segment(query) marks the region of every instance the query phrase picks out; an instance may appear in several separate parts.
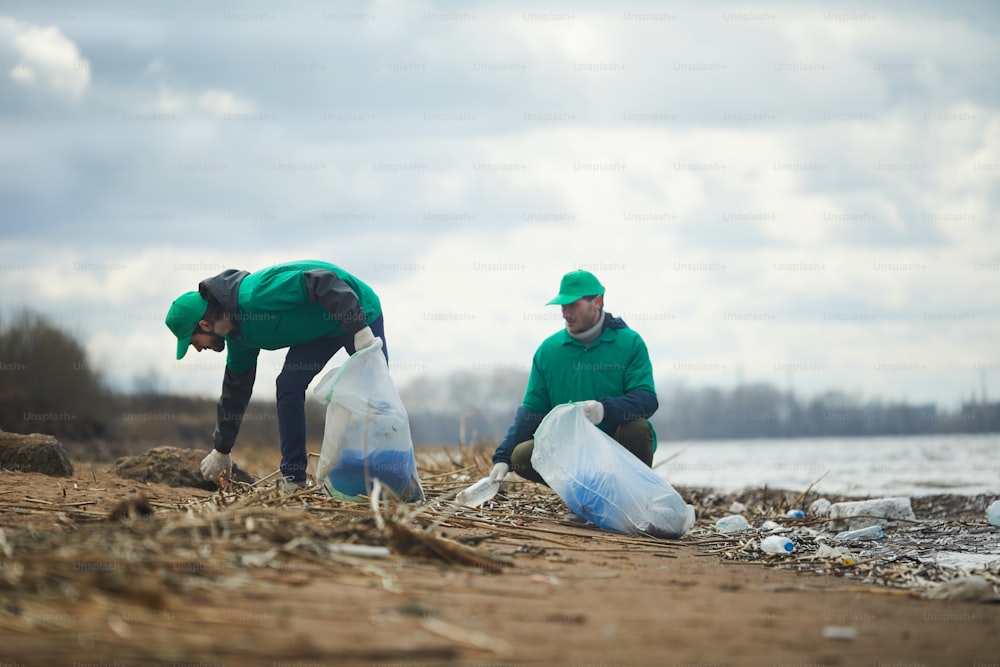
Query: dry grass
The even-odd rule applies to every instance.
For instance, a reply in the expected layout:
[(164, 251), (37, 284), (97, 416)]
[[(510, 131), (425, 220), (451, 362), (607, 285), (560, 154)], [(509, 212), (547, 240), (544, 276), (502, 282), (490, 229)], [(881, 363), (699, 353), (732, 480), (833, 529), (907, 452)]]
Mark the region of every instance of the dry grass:
[[(548, 488), (528, 482), (505, 482), (499, 494), (482, 508), (469, 509), (452, 502), (456, 493), (489, 471), (491, 446), (418, 451), (418, 467), (428, 502), (416, 506), (400, 503), (378, 491), (368, 504), (331, 499), (316, 488), (282, 496), (271, 484), (232, 484), (211, 496), (174, 503), (151, 502), (138, 496), (104, 514), (87, 510), (48, 513), (49, 522), (0, 530), (0, 586), (5, 602), (0, 612), (0, 630), (21, 633), (62, 629), (56, 609), (108, 610), (123, 603), (155, 612), (173, 608), (172, 599), (194, 600), (266, 581), (295, 586), (321, 579), (349, 580), (391, 591), (397, 585), (393, 569), (411, 566), (444, 570), (469, 569), (493, 575), (524, 566), (492, 548), (498, 543), (542, 544), (563, 551), (645, 552), (667, 557), (681, 543), (593, 530), (584, 547), (568, 537), (579, 538), (580, 528), (560, 524), (566, 506)], [(929, 563), (923, 556), (942, 545), (973, 551), (991, 538), (974, 520), (924, 519), (888, 532), (885, 541), (854, 546), (855, 562), (817, 557), (820, 546), (830, 539), (821, 519), (784, 519), (784, 510), (808, 503), (808, 494), (763, 490), (734, 494), (717, 494), (695, 489), (678, 489), (698, 510), (698, 522), (682, 542), (697, 545), (704, 554), (735, 562), (761, 562), (769, 566), (844, 577), (904, 595), (930, 594), (967, 573)], [(741, 500), (753, 525), (769, 518), (783, 524), (797, 547), (792, 557), (773, 557), (760, 552), (761, 530), (720, 536), (713, 525), (734, 500)], [(262, 477), (277, 469), (278, 452), (264, 448), (240, 448), (237, 462)], [(918, 516), (954, 516), (961, 499), (944, 496), (918, 509)], [(137, 659), (169, 652), (169, 640), (135, 647)], [(1000, 585), (1000, 571), (980, 572), (987, 587)], [(445, 636), (453, 630), (441, 625), (427, 630)], [(197, 654), (173, 653), (179, 661)]]

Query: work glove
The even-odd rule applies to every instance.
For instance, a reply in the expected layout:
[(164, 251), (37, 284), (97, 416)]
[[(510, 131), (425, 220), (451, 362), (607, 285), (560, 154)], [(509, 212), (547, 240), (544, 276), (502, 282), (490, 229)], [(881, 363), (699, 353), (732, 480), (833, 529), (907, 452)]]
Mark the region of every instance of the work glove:
[(219, 474), (224, 472), (227, 478), (231, 476), (232, 468), (232, 459), (230, 454), (213, 449), (202, 461), (200, 467), (200, 471), (205, 479), (217, 483), (219, 478)]
[(371, 327), (366, 326), (355, 334), (354, 339), (354, 346), (356, 352), (371, 346), (375, 345), (376, 338), (370, 328)]
[(604, 418), (604, 408), (603, 404), (595, 400), (589, 400), (582, 403), (582, 410), (586, 418), (593, 424), (600, 424)]
[(498, 483), (504, 479), (508, 472), (510, 467), (508, 463), (499, 462), (495, 464), (490, 473), (489, 478)]

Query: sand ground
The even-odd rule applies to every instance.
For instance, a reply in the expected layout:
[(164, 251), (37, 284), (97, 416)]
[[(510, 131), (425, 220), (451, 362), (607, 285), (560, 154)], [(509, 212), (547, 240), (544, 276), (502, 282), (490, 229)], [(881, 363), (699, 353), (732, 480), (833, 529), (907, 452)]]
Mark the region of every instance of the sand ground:
[[(291, 561), (233, 572), (205, 572), (214, 567), (208, 554), (196, 588), (166, 589), (151, 597), (125, 591), (30, 591), (11, 584), (15, 557), (0, 555), (0, 618), (0, 667), (15, 665), (479, 665), (962, 665), (980, 667), (1000, 664), (1000, 605), (925, 599), (840, 578), (725, 561), (691, 541), (657, 542), (568, 525), (551, 516), (522, 516), (494, 531), (485, 522), (471, 527), (439, 528), (445, 537), (461, 540), (510, 565), (494, 571), (406, 557), (344, 557), (332, 565)], [(78, 464), (72, 479), (0, 471), (0, 523), (10, 543), (30, 531), (65, 531), (69, 538), (99, 521), (123, 498), (142, 492), (160, 514), (209, 492), (122, 480), (106, 466)]]

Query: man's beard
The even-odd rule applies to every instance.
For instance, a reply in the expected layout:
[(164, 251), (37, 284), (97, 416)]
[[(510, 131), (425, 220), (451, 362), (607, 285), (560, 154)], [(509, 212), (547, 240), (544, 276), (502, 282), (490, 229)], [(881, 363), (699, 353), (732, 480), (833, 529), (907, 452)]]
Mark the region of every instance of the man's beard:
[(225, 348), (225, 341), (224, 337), (213, 332), (206, 332), (210, 339), (208, 347), (217, 352), (222, 352)]

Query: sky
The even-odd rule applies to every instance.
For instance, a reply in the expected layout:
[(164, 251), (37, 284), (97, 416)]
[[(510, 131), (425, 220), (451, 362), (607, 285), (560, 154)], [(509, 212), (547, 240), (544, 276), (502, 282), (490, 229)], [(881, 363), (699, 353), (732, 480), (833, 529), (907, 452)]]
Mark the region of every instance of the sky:
[[(606, 310), (623, 317), (646, 340), (658, 385), (731, 388), (741, 382), (767, 382), (808, 397), (839, 389), (861, 398), (955, 404), (974, 395), (1000, 396), (1000, 223), (1000, 41), (1000, 8), (993, 2), (560, 3), (460, 2), (258, 2), (88, 3), (9, 0), (0, 10), (0, 313), (28, 306), (79, 338), (94, 365), (119, 389), (142, 377), (167, 391), (215, 397), (221, 384), (224, 356), (205, 351), (178, 361), (163, 319), (172, 299), (226, 268), (252, 270), (303, 257), (334, 262), (373, 286), (383, 302), (391, 370), (398, 384), (458, 370), (528, 370), (536, 345), (562, 326), (557, 306), (545, 306), (566, 271), (587, 268), (606, 286)], [(254, 398), (270, 398), (284, 352), (262, 353)]]

